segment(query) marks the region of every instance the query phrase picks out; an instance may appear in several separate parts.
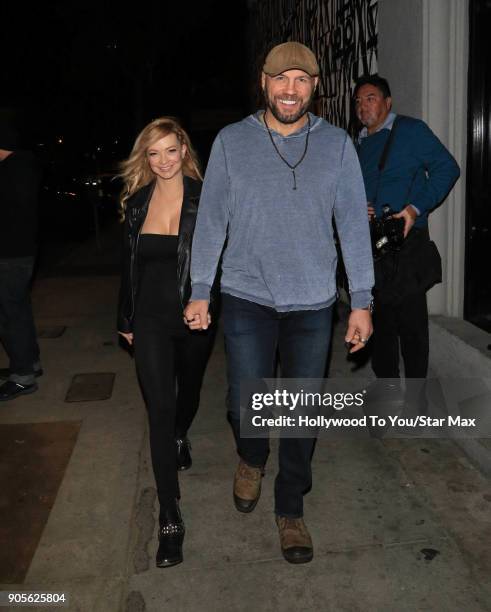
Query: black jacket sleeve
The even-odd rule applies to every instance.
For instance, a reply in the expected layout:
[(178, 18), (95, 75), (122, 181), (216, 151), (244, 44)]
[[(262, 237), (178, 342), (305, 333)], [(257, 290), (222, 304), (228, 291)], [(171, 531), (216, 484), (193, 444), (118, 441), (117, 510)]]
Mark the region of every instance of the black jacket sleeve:
[(131, 239), (128, 216), (126, 216), (123, 229), (122, 251), (121, 260), (121, 279), (118, 302), (117, 330), (120, 332), (129, 333), (133, 331), (133, 298), (131, 278)]

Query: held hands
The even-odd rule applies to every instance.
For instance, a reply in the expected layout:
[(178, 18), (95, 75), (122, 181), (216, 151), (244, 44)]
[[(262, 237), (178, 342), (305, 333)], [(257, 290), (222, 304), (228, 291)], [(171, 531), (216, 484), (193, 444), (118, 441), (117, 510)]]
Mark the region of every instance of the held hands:
[(417, 213), (413, 206), (412, 207), (409, 203), (402, 211), (398, 213), (393, 215), (393, 218), (404, 218), (404, 238), (406, 238), (409, 232), (414, 224), (417, 217)]
[[(197, 300), (199, 301), (190, 302), (184, 312), (184, 321), (186, 325), (188, 325), (191, 330), (206, 330), (211, 323), (211, 317), (208, 311), (208, 301), (204, 300)], [(128, 343), (131, 347), (134, 338), (133, 333), (126, 333), (118, 331), (118, 334), (122, 336)]]
[(118, 334), (122, 336), (128, 343), (131, 346), (133, 343), (133, 333), (129, 333), (119, 332), (118, 330)]
[(372, 320), (371, 315), (369, 310), (361, 309), (353, 309), (348, 320), (348, 326), (345, 338), (345, 343), (352, 345), (348, 353), (354, 353), (364, 348), (373, 332)]
[(207, 300), (194, 300), (196, 301), (189, 302), (184, 311), (184, 323), (192, 330), (206, 330), (211, 323), (211, 317), (208, 311), (209, 303)]

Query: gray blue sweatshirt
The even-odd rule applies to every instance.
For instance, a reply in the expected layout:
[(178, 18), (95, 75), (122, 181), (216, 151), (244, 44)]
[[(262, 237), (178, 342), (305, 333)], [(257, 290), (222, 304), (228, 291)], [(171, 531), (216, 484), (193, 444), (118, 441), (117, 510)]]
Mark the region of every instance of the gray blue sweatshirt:
[[(208, 299), (225, 239), (227, 244), (223, 254), (221, 285), (222, 292), (285, 312), (293, 310), (312, 310), (327, 307), (335, 301), (337, 254), (334, 241), (332, 220), (334, 215), (348, 278), (352, 309), (369, 305), (374, 280), (365, 191), (357, 155), (350, 139), (344, 131), (331, 125), (321, 118), (310, 115), (311, 127), (307, 155), (295, 170), (297, 190), (293, 189), (293, 174), (273, 147), (265, 126), (257, 113), (221, 130), (213, 145), (203, 185), (193, 242), (191, 268), (192, 300)], [(274, 140), (281, 154), (293, 165), (300, 159), (304, 151), (308, 124), (287, 137), (272, 131)]]

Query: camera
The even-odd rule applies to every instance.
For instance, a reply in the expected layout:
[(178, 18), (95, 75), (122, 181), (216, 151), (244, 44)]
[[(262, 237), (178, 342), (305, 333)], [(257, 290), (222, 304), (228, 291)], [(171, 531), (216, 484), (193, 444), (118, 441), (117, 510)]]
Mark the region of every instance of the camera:
[(372, 250), (374, 259), (378, 259), (390, 252), (398, 252), (402, 247), (404, 240), (404, 219), (400, 218), (392, 218), (395, 213), (389, 205), (385, 205), (382, 210), (382, 216), (373, 218), (370, 223), (370, 229), (372, 245)]

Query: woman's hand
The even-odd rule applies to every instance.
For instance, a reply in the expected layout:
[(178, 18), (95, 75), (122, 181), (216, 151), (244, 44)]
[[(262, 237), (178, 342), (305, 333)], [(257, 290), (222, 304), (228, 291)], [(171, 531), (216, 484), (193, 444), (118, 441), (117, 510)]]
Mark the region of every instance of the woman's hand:
[(122, 336), (128, 343), (131, 346), (133, 343), (133, 333), (129, 333), (119, 332), (118, 330), (118, 334)]
[(208, 310), (209, 306), (209, 302), (206, 300), (197, 300), (189, 302), (184, 311), (184, 323), (192, 330), (206, 330), (211, 323), (211, 317)]

